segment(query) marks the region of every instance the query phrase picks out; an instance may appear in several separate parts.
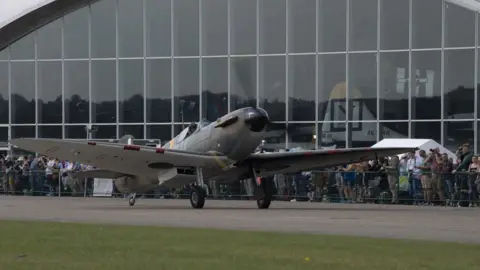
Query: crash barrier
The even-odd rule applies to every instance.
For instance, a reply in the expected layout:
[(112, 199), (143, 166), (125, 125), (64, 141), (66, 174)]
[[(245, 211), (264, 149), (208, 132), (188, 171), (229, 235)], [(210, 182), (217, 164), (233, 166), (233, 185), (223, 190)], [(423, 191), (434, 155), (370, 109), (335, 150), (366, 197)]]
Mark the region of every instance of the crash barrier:
[[(276, 175), (265, 180), (273, 181), (274, 185), (273, 196), (275, 200), (295, 200), (299, 201), (375, 203), (387, 204), (391, 203), (408, 204), (434, 204), (458, 206), (470, 206), (480, 204), (480, 173), (473, 172), (439, 173), (419, 175), (415, 174), (383, 171), (379, 172), (349, 172), (327, 171), (311, 171), (313, 172), (287, 175)], [(123, 197), (127, 195), (118, 193), (111, 179), (78, 179), (67, 176), (61, 176), (57, 173), (47, 177), (44, 171), (32, 171), (25, 175), (15, 172), (0, 171), (1, 183), (1, 190), (2, 194), (44, 196), (75, 196)], [(251, 200), (253, 183), (249, 180), (244, 180), (239, 182), (230, 184), (217, 183), (213, 181), (205, 181), (205, 188), (210, 199), (235, 200)], [(189, 185), (179, 189), (172, 190), (159, 188), (147, 194), (135, 194), (147, 198), (189, 198)]]

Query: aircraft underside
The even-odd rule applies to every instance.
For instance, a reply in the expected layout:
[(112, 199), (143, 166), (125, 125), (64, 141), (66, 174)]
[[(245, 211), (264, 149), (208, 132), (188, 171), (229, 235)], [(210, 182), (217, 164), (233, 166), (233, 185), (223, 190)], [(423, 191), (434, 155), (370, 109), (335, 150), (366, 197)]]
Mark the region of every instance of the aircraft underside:
[[(123, 176), (115, 179), (114, 184), (119, 191), (126, 194), (130, 194), (129, 199), (129, 205), (132, 206), (136, 204), (136, 193), (146, 193), (160, 186), (171, 188), (179, 188), (193, 183), (190, 194), (190, 202), (192, 207), (197, 209), (205, 207), (204, 206), (207, 194), (206, 190), (204, 188), (204, 173), (203, 169), (199, 168), (192, 174), (178, 174), (174, 177), (160, 184), (158, 179), (153, 178), (130, 176)], [(258, 208), (263, 209), (269, 208), (272, 199), (273, 191), (273, 182), (270, 180), (257, 181), (256, 173), (252, 169), (250, 172), (251, 177), (245, 177), (243, 170), (237, 170), (213, 177), (209, 177), (209, 179), (215, 179), (215, 181), (224, 182), (233, 182), (245, 179), (252, 182), (251, 186), (253, 190), (251, 190), (254, 198), (257, 202)], [(206, 174), (211, 176), (211, 172)]]

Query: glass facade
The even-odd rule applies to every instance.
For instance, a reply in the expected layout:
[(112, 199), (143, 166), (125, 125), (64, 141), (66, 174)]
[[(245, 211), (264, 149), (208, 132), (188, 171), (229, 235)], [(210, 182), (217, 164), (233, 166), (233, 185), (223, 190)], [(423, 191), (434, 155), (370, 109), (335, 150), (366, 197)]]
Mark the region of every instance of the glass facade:
[(305, 148), (369, 146), (384, 138), (432, 138), (453, 150), (460, 143), (470, 141), (478, 148), (480, 114), (478, 110), (479, 61), (478, 52), (478, 13), (443, 0), (121, 0), (102, 0), (64, 16), (34, 31), (0, 52), (0, 139), (24, 137), (86, 139), (85, 125), (93, 124), (97, 129), (91, 136), (96, 139), (117, 139), (127, 132), (139, 139), (160, 139), (162, 143), (178, 133), (184, 123), (206, 119), (212, 121), (230, 111), (250, 105), (257, 105), (266, 109), (273, 120), (265, 146), (273, 148), (290, 148), (300, 146)]

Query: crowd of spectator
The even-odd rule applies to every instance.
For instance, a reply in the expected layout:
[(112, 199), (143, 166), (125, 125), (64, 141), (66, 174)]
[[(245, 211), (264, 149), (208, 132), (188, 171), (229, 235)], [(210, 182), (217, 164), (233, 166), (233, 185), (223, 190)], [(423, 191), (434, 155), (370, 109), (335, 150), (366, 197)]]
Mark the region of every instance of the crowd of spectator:
[[(438, 148), (409, 153), (402, 155), (342, 166), (325, 171), (297, 174), (292, 177), (290, 188), (295, 195), (294, 201), (299, 199), (305, 193), (310, 201), (327, 200), (336, 200), (347, 203), (357, 202), (369, 203), (376, 202), (396, 204), (444, 205), (455, 206), (475, 206), (480, 204), (480, 158), (473, 155), (469, 145), (465, 143), (456, 152), (456, 160), (441, 152)], [(278, 186), (277, 182), (289, 177), (276, 176), (274, 180)]]
[[(276, 189), (275, 194), (277, 199), (295, 201), (299, 200), (340, 202), (347, 203), (378, 203), (465, 206), (480, 206), (480, 157), (473, 155), (469, 144), (464, 144), (457, 150), (455, 160), (438, 149), (421, 150), (417, 152), (337, 167), (326, 170), (306, 172), (289, 175), (277, 175), (273, 177)], [(93, 178), (77, 179), (70, 176), (69, 172), (81, 170), (89, 170), (93, 167), (43, 156), (36, 157), (29, 155), (16, 158), (9, 156), (0, 159), (3, 193), (15, 195), (39, 195), (56, 196), (61, 195), (84, 196), (93, 194)], [(234, 185), (221, 185), (208, 182), (208, 191), (213, 197), (230, 198), (248, 195), (247, 181)], [(188, 187), (175, 190), (162, 190), (163, 196), (178, 197), (188, 193)]]
[(57, 159), (44, 156), (35, 157), (31, 155), (14, 158), (8, 154), (6, 157), (0, 157), (0, 163), (3, 193), (13, 195), (41, 195), (54, 196), (62, 193), (74, 196), (85, 194), (85, 185), (89, 194), (91, 194), (93, 185), (93, 179), (76, 179), (70, 176), (68, 172), (92, 169), (94, 167), (83, 165), (79, 163), (65, 161), (61, 161)]

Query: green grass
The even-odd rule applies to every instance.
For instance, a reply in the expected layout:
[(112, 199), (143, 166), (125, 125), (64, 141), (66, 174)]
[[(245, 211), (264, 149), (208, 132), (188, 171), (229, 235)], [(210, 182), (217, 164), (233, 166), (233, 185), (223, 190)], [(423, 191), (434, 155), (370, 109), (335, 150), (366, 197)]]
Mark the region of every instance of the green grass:
[(316, 269), (320, 270), (337, 269), (374, 270), (378, 269), (435, 270), (447, 270), (480, 269), (480, 246), (473, 245), (416, 241), (391, 240), (336, 236), (317, 236), (311, 235), (249, 232), (151, 227), (119, 226), (32, 222), (1, 222), (0, 224), (0, 269), (5, 270), (25, 269), (46, 270), (64, 269), (71, 270), (83, 269), (88, 270), (100, 269), (104, 270), (137, 269), (144, 270), (177, 269), (200, 270), (204, 269), (225, 270), (238, 269), (247, 270), (260, 269), (265, 270), (276, 269)]

